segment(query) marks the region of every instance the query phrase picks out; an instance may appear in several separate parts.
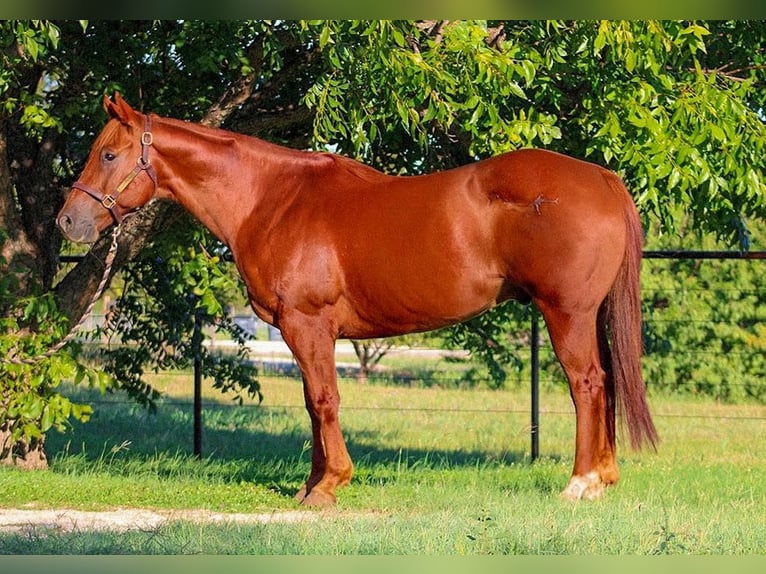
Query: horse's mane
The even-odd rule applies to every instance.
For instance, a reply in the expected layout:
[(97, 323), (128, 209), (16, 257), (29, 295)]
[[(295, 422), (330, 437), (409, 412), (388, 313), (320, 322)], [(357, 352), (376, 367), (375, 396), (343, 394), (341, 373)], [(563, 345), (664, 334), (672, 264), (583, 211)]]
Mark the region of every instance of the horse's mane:
[(391, 177), (374, 168), (359, 161), (341, 155), (330, 153), (322, 153), (326, 156), (332, 159), (335, 165), (351, 175), (370, 183), (377, 183), (384, 179)]

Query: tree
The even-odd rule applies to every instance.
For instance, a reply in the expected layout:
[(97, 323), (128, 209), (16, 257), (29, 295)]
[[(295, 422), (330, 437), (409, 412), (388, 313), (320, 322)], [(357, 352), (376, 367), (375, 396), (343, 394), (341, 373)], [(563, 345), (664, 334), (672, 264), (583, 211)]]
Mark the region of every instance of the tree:
[[(314, 125), (317, 138), (387, 170), (414, 173), (449, 167), (479, 157), (526, 146), (543, 146), (600, 163), (620, 173), (633, 191), (646, 222), (654, 221), (657, 232), (670, 235), (689, 226), (698, 233), (711, 232), (727, 243), (746, 249), (749, 245), (748, 222), (764, 218), (763, 146), (764, 26), (755, 22), (647, 22), (491, 22), (485, 26), (463, 22), (390, 23), (324, 22), (315, 24), (323, 54), (332, 64), (304, 99), (318, 110)], [(452, 343), (470, 349), (486, 363), (494, 380), (502, 382), (509, 365), (519, 365), (506, 334), (526, 330), (525, 310), (509, 305), (452, 329)], [(403, 150), (392, 144), (412, 136), (420, 146)]]
[[(679, 214), (696, 230), (711, 231), (730, 244), (747, 247), (749, 221), (764, 219), (764, 50), (766, 29), (760, 22), (554, 21), (253, 21), (115, 21), (83, 22), (5, 21), (0, 24), (0, 225), (3, 234), (0, 350), (8, 356), (33, 356), (63, 334), (88, 304), (99, 280), (109, 240), (104, 236), (81, 263), (63, 273), (58, 258), (63, 245), (53, 222), (65, 190), (78, 174), (94, 136), (104, 122), (99, 99), (117, 89), (137, 108), (258, 136), (300, 149), (329, 148), (353, 156), (388, 172), (413, 174), (452, 167), (489, 155), (528, 146), (542, 146), (604, 164), (620, 173), (634, 194), (645, 220), (666, 235), (680, 228)], [(63, 425), (70, 416), (87, 416), (87, 407), (66, 406), (52, 382), (66, 377), (114, 387), (132, 383), (104, 376), (77, 359), (76, 344), (55, 357), (30, 366), (0, 366), (4, 414), (0, 414), (0, 429), (12, 430), (14, 439), (39, 437), (51, 426)], [(125, 225), (113, 271), (126, 275), (152, 267), (139, 257), (147, 245), (169, 247), (180, 268), (194, 267), (211, 277), (221, 273), (216, 255), (226, 251), (203, 233), (193, 236), (194, 252), (174, 242), (179, 213), (173, 205), (155, 204)], [(520, 327), (507, 307), (452, 330), (453, 339), (486, 359), (499, 381), (513, 357), (506, 334)], [(188, 317), (206, 307), (215, 322), (226, 299), (224, 288), (209, 301), (189, 301)], [(158, 302), (145, 320), (160, 325), (166, 308)], [(139, 374), (132, 388), (147, 396)], [(158, 296), (149, 288), (142, 296), (149, 302)], [(163, 358), (148, 356), (146, 366)]]
[(392, 339), (385, 338), (379, 339), (361, 340), (352, 340), (351, 342), (355, 353), (359, 362), (360, 368), (357, 377), (358, 382), (363, 383), (367, 383), (369, 376), (375, 369), (383, 357), (393, 348), (394, 344)]

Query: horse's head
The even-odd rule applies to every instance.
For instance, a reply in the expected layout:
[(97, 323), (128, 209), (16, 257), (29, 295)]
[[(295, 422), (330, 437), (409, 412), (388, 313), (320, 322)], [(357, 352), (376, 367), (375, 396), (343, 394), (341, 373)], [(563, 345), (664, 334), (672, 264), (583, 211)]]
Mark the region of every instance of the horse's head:
[(114, 100), (104, 96), (104, 107), (110, 119), (95, 141), (79, 180), (72, 185), (72, 189), (57, 217), (57, 224), (67, 238), (76, 242), (91, 243), (98, 239), (101, 231), (113, 223), (120, 223), (126, 215), (133, 213), (148, 202), (157, 191), (156, 173), (150, 163), (150, 148), (153, 143), (149, 116), (135, 111), (116, 93)]

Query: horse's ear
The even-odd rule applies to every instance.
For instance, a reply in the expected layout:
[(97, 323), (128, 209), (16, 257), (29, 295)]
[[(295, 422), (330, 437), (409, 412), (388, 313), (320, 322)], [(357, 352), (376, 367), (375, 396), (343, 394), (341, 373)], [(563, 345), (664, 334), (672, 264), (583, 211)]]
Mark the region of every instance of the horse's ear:
[(130, 106), (121, 96), (119, 92), (115, 92), (113, 101), (108, 95), (104, 96), (103, 102), (104, 108), (110, 118), (115, 118), (126, 124), (129, 123), (134, 114), (133, 110)]

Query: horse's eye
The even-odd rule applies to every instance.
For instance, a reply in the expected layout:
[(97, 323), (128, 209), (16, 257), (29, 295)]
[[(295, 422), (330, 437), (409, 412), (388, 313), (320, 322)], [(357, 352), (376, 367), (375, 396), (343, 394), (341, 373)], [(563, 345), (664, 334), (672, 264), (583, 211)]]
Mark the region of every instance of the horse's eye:
[(104, 152), (103, 153), (103, 160), (106, 162), (112, 162), (116, 157), (116, 155), (110, 152), (106, 151)]

